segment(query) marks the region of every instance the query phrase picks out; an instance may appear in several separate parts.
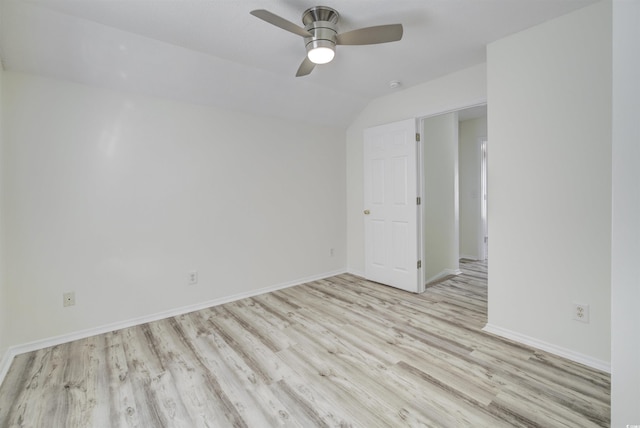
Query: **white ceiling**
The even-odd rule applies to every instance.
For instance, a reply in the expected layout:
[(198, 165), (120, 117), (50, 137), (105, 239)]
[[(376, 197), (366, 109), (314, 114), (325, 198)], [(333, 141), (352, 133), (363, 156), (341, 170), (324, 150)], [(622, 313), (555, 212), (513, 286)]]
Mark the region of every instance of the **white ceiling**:
[[(375, 98), (485, 61), (485, 48), (487, 43), (590, 4), (596, 0), (330, 0), (323, 3), (340, 12), (339, 32), (382, 24), (403, 23), (404, 35), (400, 42), (368, 46), (339, 46), (333, 63), (316, 67), (310, 76), (296, 78), (295, 73), (305, 54), (303, 39), (251, 16), (250, 10), (266, 9), (301, 26), (302, 11), (318, 4), (313, 0), (0, 0), (0, 54), (5, 70), (25, 72), (93, 85), (326, 125), (346, 127), (366, 104)], [(388, 84), (392, 80), (402, 81), (400, 89), (391, 89)]]

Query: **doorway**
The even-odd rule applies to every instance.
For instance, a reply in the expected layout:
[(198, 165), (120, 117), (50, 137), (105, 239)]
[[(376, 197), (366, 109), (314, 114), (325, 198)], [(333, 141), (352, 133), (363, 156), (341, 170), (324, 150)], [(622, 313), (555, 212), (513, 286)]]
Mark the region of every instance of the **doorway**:
[[(400, 122), (365, 130), (364, 188), (365, 258), (365, 278), (409, 291), (422, 292), (425, 286), (448, 276), (460, 274), (459, 259), (485, 260), (487, 256), (488, 231), (487, 224), (487, 123), (486, 104), (422, 118), (418, 130), (421, 134), (419, 143), (411, 149), (415, 120), (407, 120), (405, 130)], [(386, 149), (382, 150), (385, 146), (408, 148), (399, 157)], [(391, 215), (378, 218), (378, 213), (387, 213), (398, 208), (402, 216), (394, 220)], [(399, 129), (385, 129), (389, 126)]]
[(422, 118), (424, 181), (424, 221), (423, 226), (425, 281), (426, 287), (462, 272), (459, 268), (461, 259), (476, 260), (486, 260), (488, 252), (487, 199), (487, 112), (486, 105), (481, 105)]

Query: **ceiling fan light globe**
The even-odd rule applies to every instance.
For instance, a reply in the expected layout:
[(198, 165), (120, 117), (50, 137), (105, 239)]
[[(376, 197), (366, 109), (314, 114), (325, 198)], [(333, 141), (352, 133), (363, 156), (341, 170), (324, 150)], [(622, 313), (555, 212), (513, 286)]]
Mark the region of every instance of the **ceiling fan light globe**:
[(335, 56), (335, 52), (332, 48), (328, 47), (316, 47), (309, 50), (307, 54), (309, 60), (316, 64), (325, 64), (331, 62)]

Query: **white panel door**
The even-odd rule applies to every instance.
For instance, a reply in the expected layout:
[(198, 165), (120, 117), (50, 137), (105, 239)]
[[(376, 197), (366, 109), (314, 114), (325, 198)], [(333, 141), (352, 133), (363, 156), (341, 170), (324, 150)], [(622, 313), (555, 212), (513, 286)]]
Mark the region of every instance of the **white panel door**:
[(419, 253), (417, 160), (416, 123), (414, 119), (370, 128), (364, 130), (364, 210), (365, 232), (365, 275), (367, 279), (412, 292), (421, 292), (419, 269), (417, 264)]

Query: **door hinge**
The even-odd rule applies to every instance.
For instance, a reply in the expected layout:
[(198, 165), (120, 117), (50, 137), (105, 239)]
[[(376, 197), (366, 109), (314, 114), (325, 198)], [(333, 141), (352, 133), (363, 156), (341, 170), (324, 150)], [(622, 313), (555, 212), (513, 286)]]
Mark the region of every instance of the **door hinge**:
[(418, 260), (417, 263), (417, 267), (419, 270), (422, 266), (422, 264), (421, 260)]
[(416, 133), (416, 142), (420, 142), (420, 134), (418, 133)]
[(421, 205), (421, 198), (419, 197), (418, 196), (416, 200), (417, 204), (417, 205)]

